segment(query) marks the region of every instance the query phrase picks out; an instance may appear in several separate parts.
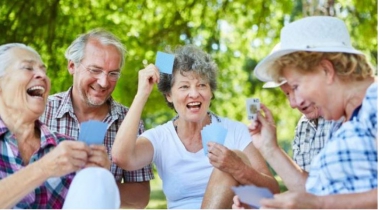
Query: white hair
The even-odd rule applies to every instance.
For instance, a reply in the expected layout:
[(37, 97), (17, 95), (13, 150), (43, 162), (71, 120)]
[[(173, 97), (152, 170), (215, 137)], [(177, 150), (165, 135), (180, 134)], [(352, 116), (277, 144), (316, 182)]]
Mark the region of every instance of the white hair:
[(80, 63), (84, 57), (85, 49), (87, 43), (90, 39), (94, 39), (98, 40), (101, 44), (115, 46), (119, 52), (119, 53), (121, 57), (120, 68), (121, 70), (124, 64), (125, 60), (125, 58), (126, 50), (124, 46), (118, 38), (110, 32), (100, 29), (95, 29), (88, 32), (89, 33), (82, 34), (72, 42), (72, 43), (67, 49), (65, 53), (65, 56), (67, 60), (71, 60), (72, 61), (76, 64)]
[(9, 50), (16, 47), (17, 48), (19, 48), (27, 50), (37, 54), (38, 55), (39, 55), (37, 51), (32, 48), (21, 43), (7, 43), (9, 44), (0, 45), (0, 77), (2, 77), (5, 73), (5, 71), (9, 64), (12, 58), (10, 52), (9, 54)]

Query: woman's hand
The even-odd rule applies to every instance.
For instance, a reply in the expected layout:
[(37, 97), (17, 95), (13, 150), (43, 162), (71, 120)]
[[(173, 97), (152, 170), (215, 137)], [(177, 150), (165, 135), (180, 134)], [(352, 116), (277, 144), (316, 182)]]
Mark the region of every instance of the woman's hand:
[(317, 209), (321, 208), (321, 202), (318, 197), (309, 193), (305, 192), (292, 191), (288, 191), (280, 194), (275, 194), (273, 199), (264, 199), (260, 200), (261, 208), (268, 208), (272, 209), (276, 208), (295, 209), (309, 209), (313, 208)]
[(265, 105), (261, 104), (260, 106), (263, 111), (265, 115), (264, 115), (260, 112), (257, 113), (257, 119), (256, 121), (252, 121), (250, 125), (248, 125), (248, 127), (251, 137), (253, 143), (256, 148), (261, 152), (264, 157), (271, 155), (272, 151), (278, 148), (275, 123), (273, 119), (273, 117), (270, 111)]
[(104, 145), (90, 145), (90, 154), (89, 154), (87, 163), (85, 167), (96, 166), (102, 167), (108, 170), (110, 170), (111, 162), (108, 156), (106, 148)]
[(154, 84), (156, 84), (158, 83), (160, 78), (160, 74), (158, 69), (155, 65), (151, 64), (150, 64), (143, 69), (139, 71), (138, 80), (138, 90), (136, 95), (140, 96), (140, 95), (145, 97), (149, 96), (153, 88)]
[(248, 209), (248, 205), (245, 204), (241, 202), (238, 196), (236, 194), (233, 198), (233, 202), (232, 209)]
[(232, 174), (242, 168), (245, 164), (241, 158), (233, 151), (222, 145), (214, 142), (209, 142), (208, 145), (208, 155), (210, 163), (216, 168), (227, 173)]
[(59, 177), (76, 171), (82, 168), (86, 165), (90, 151), (90, 149), (84, 142), (67, 140), (69, 141), (64, 141), (58, 144), (58, 146), (41, 158), (39, 162), (41, 170), (49, 177)]

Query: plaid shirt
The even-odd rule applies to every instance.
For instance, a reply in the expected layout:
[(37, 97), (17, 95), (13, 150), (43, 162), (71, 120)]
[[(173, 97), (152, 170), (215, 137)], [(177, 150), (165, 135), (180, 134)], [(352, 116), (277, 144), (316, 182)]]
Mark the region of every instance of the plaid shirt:
[[(67, 192), (75, 173), (72, 173), (61, 177), (55, 177), (47, 179), (43, 184), (35, 189), (27, 195), (13, 207), (16, 208), (41, 209), (62, 208)], [(2, 179), (17, 172), (26, 167), (23, 163), (23, 161), (19, 151), (17, 142), (13, 134), (8, 129), (2, 120), (0, 118), (0, 148), (1, 152), (0, 163), (0, 179)], [(40, 149), (32, 155), (28, 164), (34, 163), (57, 146), (61, 141), (69, 139), (73, 140), (72, 138), (56, 133), (50, 132), (48, 128), (39, 121), (36, 121), (36, 127), (40, 129), (41, 133), (41, 142)]]
[(317, 125), (312, 121), (308, 120), (305, 116), (302, 116), (298, 123), (295, 133), (295, 138), (292, 145), (293, 153), (293, 159), (296, 163), (298, 165), (305, 171), (309, 171), (312, 160), (321, 150), (325, 145), (329, 136), (331, 127), (333, 122), (332, 121), (328, 121), (320, 117), (317, 121)]
[(361, 106), (355, 110), (350, 120), (342, 124), (340, 128), (335, 132), (333, 132), (326, 146), (314, 160), (312, 163), (308, 179), (306, 183), (306, 188), (308, 192), (318, 195), (322, 195), (348, 193), (357, 193), (366, 191), (377, 188), (378, 164), (377, 157), (378, 109), (377, 111), (378, 97), (377, 82), (369, 87)]
[[(39, 119), (46, 124), (51, 130), (71, 136), (77, 140), (79, 136), (79, 130), (80, 124), (75, 116), (71, 97), (72, 87), (66, 92), (58, 93), (50, 96), (44, 113)], [(105, 137), (104, 144), (106, 146), (109, 157), (111, 160), (111, 149), (117, 132), (124, 118), (128, 111), (128, 108), (116, 102), (112, 98), (108, 101), (111, 107), (110, 112), (103, 121), (108, 124), (108, 129)], [(117, 182), (121, 182), (122, 178), (126, 182), (139, 182), (148, 181), (154, 178), (151, 165), (148, 165), (139, 170), (133, 171), (126, 171), (119, 167), (115, 163), (111, 163), (111, 170)], [(145, 130), (142, 122), (140, 122), (139, 129), (139, 135)]]

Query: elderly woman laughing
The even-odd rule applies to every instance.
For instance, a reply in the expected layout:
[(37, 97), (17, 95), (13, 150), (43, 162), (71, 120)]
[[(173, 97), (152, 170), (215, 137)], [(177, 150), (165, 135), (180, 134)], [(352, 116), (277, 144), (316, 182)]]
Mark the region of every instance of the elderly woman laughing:
[[(0, 46), (0, 147), (1, 154), (0, 161), (0, 208), (62, 208), (69, 190), (70, 184), (75, 176), (75, 172), (79, 170), (84, 171), (91, 169), (96, 177), (103, 177), (112, 176), (109, 172), (110, 161), (107, 156), (104, 146), (93, 145), (89, 146), (82, 142), (76, 141), (65, 141), (73, 138), (56, 133), (50, 132), (48, 128), (38, 120), (44, 111), (50, 88), (50, 81), (46, 74), (47, 70), (38, 53), (31, 48), (23, 44), (14, 43)], [(110, 188), (117, 187), (112, 178), (107, 184)], [(85, 207), (85, 205), (68, 205), (72, 207)], [(113, 206), (104, 206), (110, 208)], [(87, 190), (91, 190), (91, 186)]]

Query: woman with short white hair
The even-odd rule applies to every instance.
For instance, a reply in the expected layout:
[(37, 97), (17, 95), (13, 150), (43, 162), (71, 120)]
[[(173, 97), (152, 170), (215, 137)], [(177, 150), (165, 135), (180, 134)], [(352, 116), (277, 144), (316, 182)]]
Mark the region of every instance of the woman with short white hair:
[[(46, 67), (42, 61), (40, 55), (33, 49), (23, 44), (12, 43), (0, 46), (0, 161), (0, 208), (22, 208), (39, 209), (62, 208), (65, 203), (65, 208), (119, 208), (120, 200), (115, 181), (109, 171), (110, 163), (104, 146), (96, 145), (89, 146), (79, 141), (67, 141), (73, 138), (58, 133), (52, 132), (38, 119), (44, 111), (50, 89), (50, 80), (47, 75)], [(107, 191), (114, 200), (110, 201), (107, 197), (98, 198)], [(69, 190), (72, 181), (76, 183), (73, 190)], [(70, 197), (70, 202), (64, 203), (68, 193)], [(75, 194), (75, 192), (82, 192), (81, 196)], [(74, 174), (79, 171), (78, 177)], [(93, 183), (84, 182), (86, 180)]]

